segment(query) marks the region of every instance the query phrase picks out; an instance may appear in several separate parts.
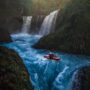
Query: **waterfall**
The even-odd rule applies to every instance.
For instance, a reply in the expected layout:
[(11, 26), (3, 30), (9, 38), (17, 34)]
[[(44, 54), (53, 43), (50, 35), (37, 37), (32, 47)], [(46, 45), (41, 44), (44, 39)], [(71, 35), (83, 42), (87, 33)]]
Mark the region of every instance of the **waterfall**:
[(31, 25), (32, 16), (23, 16), (23, 24), (22, 29), (22, 33), (28, 33), (29, 30)]
[(58, 10), (52, 12), (47, 16), (46, 16), (41, 26), (39, 33), (41, 35), (46, 35), (50, 33), (52, 30), (52, 33), (55, 27), (56, 19), (58, 12)]

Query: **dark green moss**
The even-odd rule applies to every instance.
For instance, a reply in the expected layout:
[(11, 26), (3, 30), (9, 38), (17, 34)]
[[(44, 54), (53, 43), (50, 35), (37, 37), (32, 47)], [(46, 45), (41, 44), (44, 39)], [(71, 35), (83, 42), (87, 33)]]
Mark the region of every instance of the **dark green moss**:
[(0, 90), (33, 90), (31, 83), (29, 79), (29, 76), (27, 71), (21, 59), (16, 52), (10, 49), (8, 49), (4, 47), (0, 46)]

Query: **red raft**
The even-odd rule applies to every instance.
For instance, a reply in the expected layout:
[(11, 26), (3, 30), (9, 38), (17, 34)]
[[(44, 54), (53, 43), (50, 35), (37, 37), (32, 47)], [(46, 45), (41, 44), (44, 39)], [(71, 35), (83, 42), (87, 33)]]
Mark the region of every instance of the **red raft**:
[(49, 55), (45, 55), (44, 58), (52, 60), (59, 61), (60, 59), (60, 58), (53, 54), (47, 54)]

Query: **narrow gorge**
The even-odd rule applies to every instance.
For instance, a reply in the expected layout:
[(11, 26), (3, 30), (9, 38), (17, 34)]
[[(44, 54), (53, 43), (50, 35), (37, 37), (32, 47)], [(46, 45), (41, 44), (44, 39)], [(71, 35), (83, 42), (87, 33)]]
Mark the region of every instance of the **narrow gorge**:
[[(56, 0), (50, 2), (42, 0), (38, 0), (34, 1), (30, 0), (14, 2), (10, 2), (6, 0), (5, 7), (4, 9), (9, 13), (3, 12), (5, 14), (0, 19), (0, 63), (0, 90), (89, 90), (90, 88), (90, 34), (90, 27), (89, 23), (90, 18), (89, 7), (89, 0), (68, 0), (68, 3), (66, 0), (62, 1), (63, 0), (54, 1)], [(6, 10), (9, 4), (10, 6), (11, 4), (13, 8), (11, 10), (11, 6), (8, 8), (12, 11), (11, 16), (9, 10)], [(8, 15), (4, 16), (6, 13)], [(14, 6), (14, 5), (18, 5), (19, 6)], [(2, 2), (3, 6), (4, 2)]]

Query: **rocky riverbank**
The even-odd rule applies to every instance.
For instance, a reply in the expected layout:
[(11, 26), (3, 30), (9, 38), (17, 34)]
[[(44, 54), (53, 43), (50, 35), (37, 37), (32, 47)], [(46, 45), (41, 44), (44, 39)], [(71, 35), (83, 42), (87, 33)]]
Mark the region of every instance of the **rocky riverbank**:
[(0, 90), (33, 90), (32, 84), (31, 84), (30, 80), (29, 75), (21, 59), (17, 53), (13, 50), (6, 48), (2, 46), (0, 46)]
[(72, 83), (73, 87), (72, 85), (72, 90), (89, 90), (90, 88), (90, 67), (86, 66), (88, 67), (84, 67), (77, 71), (74, 77), (74, 81), (72, 82), (73, 84)]

